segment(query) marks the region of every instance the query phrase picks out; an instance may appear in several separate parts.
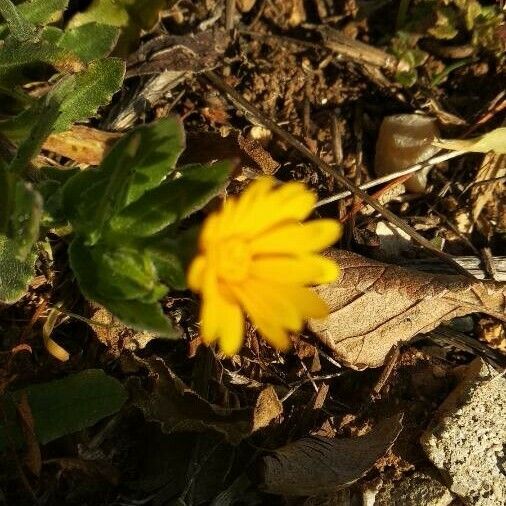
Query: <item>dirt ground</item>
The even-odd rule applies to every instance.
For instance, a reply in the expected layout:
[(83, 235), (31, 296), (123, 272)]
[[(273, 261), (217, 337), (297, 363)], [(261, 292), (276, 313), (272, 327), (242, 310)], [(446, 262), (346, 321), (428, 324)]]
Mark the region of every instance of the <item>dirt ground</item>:
[[(50, 234), (54, 261), (39, 257), (37, 277), (27, 296), (13, 306), (0, 306), (0, 326), (3, 338), (0, 356), (1, 382), (11, 388), (45, 381), (89, 368), (103, 368), (128, 388), (130, 400), (118, 414), (87, 429), (40, 447), (42, 464), (36, 476), (26, 464), (27, 453), (11, 452), (1, 461), (0, 504), (94, 505), (365, 504), (366, 494), (418, 472), (442, 477), (421, 448), (420, 439), (438, 408), (460, 380), (463, 368), (478, 356), (500, 371), (506, 366), (504, 323), (479, 311), (445, 323), (445, 333), (429, 332), (400, 343), (378, 367), (357, 367), (342, 360), (310, 329), (295, 337), (293, 349), (285, 354), (276, 353), (249, 326), (242, 354), (228, 360), (215, 349), (202, 346), (198, 336), (198, 301), (189, 291), (169, 295), (162, 304), (184, 335), (180, 341), (162, 341), (119, 327), (106, 330), (69, 317), (58, 320), (51, 337), (71, 354), (69, 362), (61, 363), (48, 354), (41, 338), (48, 303), (65, 298), (68, 312), (110, 324), (109, 316), (84, 301), (68, 274), (65, 239)], [(238, 193), (253, 178), (267, 172), (282, 181), (303, 180), (322, 200), (342, 191), (342, 184), (262, 122), (269, 118), (335, 170), (357, 184), (375, 179), (374, 158), (380, 125), (385, 116), (419, 112), (436, 119), (444, 139), (479, 135), (504, 124), (506, 71), (504, 53), (473, 45), (464, 30), (453, 40), (438, 39), (425, 32), (416, 45), (428, 54), (411, 86), (400, 83), (393, 66), (400, 62), (392, 49), (399, 3), (315, 0), (238, 0), (233, 13), (225, 0), (180, 1), (162, 12), (160, 23), (130, 52), (127, 79), (112, 103), (87, 125), (95, 129), (120, 132), (171, 113), (183, 117), (188, 141), (183, 163), (232, 158), (236, 168), (227, 193)], [(474, 257), (485, 278), (503, 279), (506, 238), (504, 155), (466, 154), (431, 169), (424, 192), (410, 193), (401, 186), (375, 187), (376, 198), (430, 242), (456, 258)], [(385, 216), (349, 197), (316, 208), (315, 216), (338, 218), (345, 223), (345, 235), (338, 247), (378, 261), (451, 273), (451, 268), (407, 237), (389, 233), (393, 246), (385, 247)], [(315, 436), (346, 441), (333, 458), (355, 455), (346, 472), (337, 470), (334, 483), (318, 483), (323, 493), (287, 493), (280, 484), (286, 477), (267, 457), (287, 445)], [(162, 93), (135, 106), (128, 122), (122, 115), (164, 69), (181, 73), (177, 84), (165, 84)], [(255, 116), (229, 98), (223, 86), (229, 85), (260, 113)], [(322, 27), (331, 27), (348, 39), (333, 50)], [(353, 440), (373, 433), (370, 451), (354, 449)], [(286, 472), (297, 482), (300, 453), (286, 457), (294, 466)], [(148, 42), (161, 35), (168, 36), (142, 60)], [(72, 165), (73, 161), (48, 150), (45, 156)], [(506, 43), (504, 23), (495, 38)], [(447, 55), (458, 48), (468, 55), (463, 58)], [(321, 475), (332, 460), (321, 457)], [(71, 9), (84, 9), (86, 2), (75, 1)], [(502, 172), (490, 172), (490, 166), (502, 163)], [(199, 221), (219, 200), (194, 219)], [(476, 187), (476, 182), (502, 178)], [(451, 504), (464, 504), (456, 494)], [(357, 40), (368, 46), (352, 45)]]

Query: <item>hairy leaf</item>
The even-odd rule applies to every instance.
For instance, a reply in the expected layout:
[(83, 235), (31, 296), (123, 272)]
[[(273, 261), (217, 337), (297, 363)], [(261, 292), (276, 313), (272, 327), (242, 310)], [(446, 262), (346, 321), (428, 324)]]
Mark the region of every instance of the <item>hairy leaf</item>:
[(25, 139), (35, 122), (39, 120), (41, 113), (41, 102), (59, 103), (59, 114), (51, 130), (55, 132), (60, 132), (68, 129), (76, 121), (87, 119), (97, 113), (98, 108), (108, 103), (114, 94), (120, 87), (124, 78), (125, 65), (121, 60), (114, 58), (105, 58), (91, 62), (82, 72), (65, 77), (51, 90), (47, 96), (40, 99), (33, 105), (15, 117), (0, 123), (0, 130), (12, 141), (18, 143)]
[(311, 328), (322, 342), (330, 348), (343, 363), (357, 369), (381, 366), (393, 345), (408, 341), (419, 333), (427, 333), (446, 320), (472, 313), (481, 312), (492, 315), (505, 321), (504, 302), (506, 295), (506, 283), (474, 280), (461, 275), (435, 275), (384, 264), (346, 251), (332, 250), (329, 254), (340, 265), (342, 274), (339, 280), (331, 284), (319, 286), (316, 290), (329, 306), (331, 311), (328, 319), (310, 322)]
[(4, 303), (13, 303), (20, 299), (26, 292), (29, 283), (35, 273), (35, 264), (36, 256), (34, 252), (30, 252), (23, 261), (16, 258), (18, 250), (18, 246), (10, 239), (4, 235), (0, 235), (0, 301)]
[(77, 230), (86, 235), (92, 243), (97, 241), (105, 224), (129, 204), (135, 201), (147, 191), (157, 186), (172, 170), (184, 146), (184, 133), (179, 120), (167, 118), (150, 125), (138, 127), (118, 141), (109, 152), (98, 170), (84, 171), (73, 178), (64, 186), (64, 206), (67, 216)]
[(65, 378), (45, 383), (32, 385), (24, 389), (13, 392), (11, 400), (7, 428), (5, 422), (0, 425), (0, 449), (4, 449), (7, 444), (6, 432), (8, 429), (10, 439), (20, 446), (23, 441), (20, 428), (17, 423), (13, 406), (18, 402), (22, 395), (26, 395), (33, 420), (35, 433), (39, 442), (45, 444), (65, 435), (76, 432), (93, 425), (102, 419), (115, 413), (122, 407), (127, 397), (126, 391), (119, 381), (112, 377), (107, 375), (101, 369), (90, 369), (69, 376)]
[(58, 21), (63, 15), (63, 13), (67, 7), (69, 0), (29, 0), (17, 6), (20, 13), (29, 21), (37, 25), (44, 25)]
[(184, 168), (180, 177), (163, 183), (157, 187), (147, 192), (140, 198), (128, 206), (111, 220), (109, 225), (111, 232), (132, 237), (144, 237), (152, 235), (162, 230), (173, 223), (186, 217), (202, 207), (222, 190), (227, 181), (230, 170), (229, 162), (221, 162), (210, 166), (196, 166)]
[(88, 63), (94, 60), (108, 56), (114, 47), (118, 40), (119, 34), (119, 29), (110, 25), (95, 23), (89, 23), (74, 28), (70, 28), (64, 31), (57, 44), (60, 47), (71, 51), (75, 54), (83, 61)]
[(148, 303), (155, 302), (163, 297), (166, 293), (166, 288), (158, 282), (155, 267), (147, 254), (139, 250), (123, 247), (112, 248), (99, 244), (88, 248), (83, 242), (76, 238), (71, 244), (69, 253), (72, 268), (79, 282), (81, 289), (90, 299), (99, 301), (113, 299), (137, 300)]
[(9, 36), (0, 47), (0, 79), (6, 80), (27, 65), (38, 63), (45, 63), (54, 67), (62, 71), (78, 71), (83, 69), (83, 64), (80, 59), (67, 49), (59, 47), (47, 40), (31, 41), (33, 40), (21, 41)]
[(92, 22), (102, 23), (121, 28), (122, 33), (120, 45), (126, 53), (138, 39), (142, 30), (149, 30), (158, 22), (159, 12), (164, 8), (168, 8), (174, 1), (167, 3), (167, 0), (93, 0), (91, 4), (84, 12), (78, 13), (71, 19), (69, 26), (73, 27)]

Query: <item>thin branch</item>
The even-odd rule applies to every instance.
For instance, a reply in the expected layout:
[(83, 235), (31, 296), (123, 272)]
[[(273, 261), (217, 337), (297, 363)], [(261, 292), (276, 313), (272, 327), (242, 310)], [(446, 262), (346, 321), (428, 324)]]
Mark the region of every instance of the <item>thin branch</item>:
[(335, 178), (337, 182), (363, 200), (381, 214), (389, 221), (405, 232), (416, 242), (450, 265), (458, 272), (468, 277), (474, 278), (471, 274), (460, 266), (452, 257), (436, 248), (433, 244), (397, 216), (355, 185), (344, 176), (340, 174), (331, 166), (309, 150), (304, 144), (292, 135), (281, 128), (273, 121), (267, 117), (245, 99), (234, 89), (226, 83), (214, 71), (206, 71), (203, 75), (218, 89), (228, 96), (229, 100), (239, 109), (246, 113), (246, 117), (252, 117), (276, 134), (298, 151), (307, 159), (313, 163), (321, 170)]
[[(402, 176), (414, 173), (437, 164), (462, 155), (466, 153), (465, 151), (451, 151), (440, 155), (436, 156), (424, 162), (416, 164), (397, 172), (375, 179), (363, 184), (359, 188), (362, 190), (366, 190), (390, 181)], [(344, 191), (337, 194), (319, 201), (314, 207), (318, 207), (337, 201), (352, 195), (352, 191)]]

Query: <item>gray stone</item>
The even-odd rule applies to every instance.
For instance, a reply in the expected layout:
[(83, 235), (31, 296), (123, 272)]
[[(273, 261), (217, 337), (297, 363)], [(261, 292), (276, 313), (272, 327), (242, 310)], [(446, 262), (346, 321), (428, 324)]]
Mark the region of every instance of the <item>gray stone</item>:
[(476, 358), (466, 369), (460, 383), (443, 403), (431, 425), (422, 437), (421, 442), (428, 457), (447, 479), (450, 490), (457, 495), (467, 504), (475, 506), (504, 506), (506, 502), (506, 472), (505, 468), (506, 456), (506, 379), (481, 360)]
[(417, 472), (412, 475), (396, 482), (391, 481), (384, 484), (376, 496), (374, 506), (447, 506), (452, 502), (453, 498), (451, 493), (441, 482), (430, 476), (419, 472)]

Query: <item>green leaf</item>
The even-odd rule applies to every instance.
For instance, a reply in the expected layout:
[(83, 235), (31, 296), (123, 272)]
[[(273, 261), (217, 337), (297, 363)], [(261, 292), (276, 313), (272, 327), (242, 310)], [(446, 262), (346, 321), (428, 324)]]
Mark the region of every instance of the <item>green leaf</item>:
[(34, 190), (30, 184), (20, 180), (15, 184), (14, 203), (14, 207), (11, 218), (11, 228), (10, 235), (12, 239), (12, 244), (15, 248), (15, 254), (18, 259), (22, 261), (28, 257), (34, 244), (38, 238), (43, 205), (41, 196), (38, 192)]
[(134, 300), (110, 300), (105, 303), (100, 303), (105, 307), (125, 325), (134, 329), (138, 330), (151, 332), (160, 337), (171, 339), (177, 339), (181, 337), (180, 332), (175, 329), (169, 319), (165, 316), (159, 303), (145, 303)]
[(18, 250), (18, 245), (4, 235), (0, 235), (0, 301), (8, 304), (16, 302), (26, 293), (29, 282), (35, 276), (35, 266), (36, 255), (33, 251), (28, 254), (24, 260), (18, 260), (16, 257)]
[(0, 47), (0, 78), (5, 81), (14, 75), (27, 65), (38, 63), (45, 63), (63, 71), (78, 71), (83, 68), (83, 64), (72, 52), (58, 46), (47, 40), (32, 40), (20, 41), (10, 35)]
[(85, 12), (77, 13), (70, 21), (69, 26), (74, 27), (93, 22), (102, 23), (121, 28), (122, 34), (119, 45), (125, 54), (132, 48), (137, 41), (140, 35), (142, 30), (149, 30), (155, 25), (158, 20), (159, 14), (162, 9), (168, 9), (176, 0), (94, 0)]
[(127, 399), (126, 390), (120, 382), (99, 369), (89, 369), (60, 379), (45, 383), (32, 385), (24, 389), (18, 390), (11, 394), (10, 411), (6, 427), (5, 420), (0, 427), (0, 449), (5, 449), (7, 445), (7, 430), (11, 439), (18, 446), (22, 445), (21, 429), (18, 425), (12, 405), (25, 395), (34, 420), (34, 430), (38, 440), (42, 445), (61, 437), (84, 429), (93, 425), (102, 419), (119, 411)]
[(8, 171), (21, 175), (26, 169), (31, 160), (39, 154), (44, 142), (50, 134), (58, 120), (60, 104), (57, 100), (49, 98), (49, 100), (44, 99), (36, 103), (34, 109), (38, 110), (34, 116), (34, 120), (31, 126), (31, 130), (29, 134), (21, 143), (13, 160), (9, 165)]
[(184, 133), (180, 120), (173, 118), (166, 118), (149, 125), (144, 125), (133, 130), (118, 141), (109, 152), (98, 170), (87, 170), (78, 174), (65, 185), (63, 196), (64, 209), (69, 220), (77, 231), (86, 235), (90, 243), (96, 242), (100, 236), (103, 226), (126, 206), (139, 198), (147, 191), (157, 186), (173, 169), (178, 158), (184, 147)]
[(69, 0), (31, 0), (23, 3), (18, 6), (19, 12), (29, 21), (37, 25), (44, 25), (58, 21), (63, 15), (63, 13), (67, 7)]
[(99, 107), (107, 104), (111, 99), (113, 95), (121, 86), (124, 76), (125, 66), (123, 62), (116, 58), (105, 58), (91, 62), (85, 70), (76, 74), (63, 78), (49, 93), (47, 97), (43, 97), (32, 106), (15, 117), (0, 123), (0, 129), (12, 142), (20, 142), (27, 136), (34, 122), (38, 120), (42, 101), (52, 101), (60, 104), (59, 115), (51, 130), (55, 132), (65, 131), (76, 121), (83, 120), (95, 115)]
[(92, 117), (97, 113), (98, 108), (109, 103), (114, 93), (119, 90), (123, 81), (126, 66), (122, 60), (115, 58), (104, 58), (90, 63), (85, 70), (64, 80), (51, 92), (52, 96), (63, 97), (60, 116), (54, 127), (54, 132), (60, 132), (68, 129), (74, 122)]
[[(162, 337), (174, 338), (178, 336), (167, 317), (163, 314), (160, 304), (154, 301), (147, 301), (146, 299), (162, 296), (166, 289), (156, 281), (155, 272), (148, 282), (152, 287), (150, 297), (134, 282), (144, 276), (137, 269), (135, 273), (130, 270), (131, 261), (139, 257), (135, 255), (130, 259), (124, 259), (127, 266), (123, 266), (129, 272), (120, 272), (108, 270), (108, 266), (113, 265), (113, 268), (122, 268), (119, 255), (102, 262), (100, 258), (100, 248), (93, 251), (76, 238), (70, 246), (69, 254), (71, 266), (75, 274), (82, 292), (90, 300), (94, 301), (103, 306), (126, 325), (135, 329), (155, 332)], [(122, 295), (133, 296), (137, 292), (142, 300), (123, 300), (111, 297), (117, 297)]]
[(230, 164), (226, 162), (221, 162), (208, 166), (195, 166), (187, 167), (181, 170), (182, 174), (179, 178), (170, 180), (151, 190), (111, 219), (109, 226), (112, 233), (125, 235), (131, 237), (145, 237), (155, 234), (173, 223), (186, 217), (205, 205), (223, 189), (230, 173)]
[(63, 209), (63, 186), (73, 176), (81, 171), (78, 169), (63, 169), (51, 167), (43, 167), (38, 170), (40, 180), (36, 186), (37, 191), (41, 194), (44, 204), (43, 215), (41, 221), (41, 227), (51, 228), (65, 226), (67, 222)]
[(118, 40), (120, 29), (109, 25), (94, 23), (87, 24), (65, 30), (57, 45), (62, 48), (72, 51), (84, 62), (90, 62), (96, 59), (105, 57), (111, 52)]
[(166, 287), (158, 282), (155, 266), (149, 256), (141, 250), (124, 247), (113, 248), (100, 244), (91, 247), (87, 246), (77, 237), (72, 243), (69, 250), (70, 263), (83, 293), (89, 298), (98, 302), (111, 299), (135, 299), (148, 303), (155, 302), (163, 297), (167, 292)]
[(24, 40), (33, 36), (35, 32), (35, 27), (28, 21), (20, 10), (9, 0), (0, 0), (0, 13), (6, 21), (12, 35), (20, 40)]

